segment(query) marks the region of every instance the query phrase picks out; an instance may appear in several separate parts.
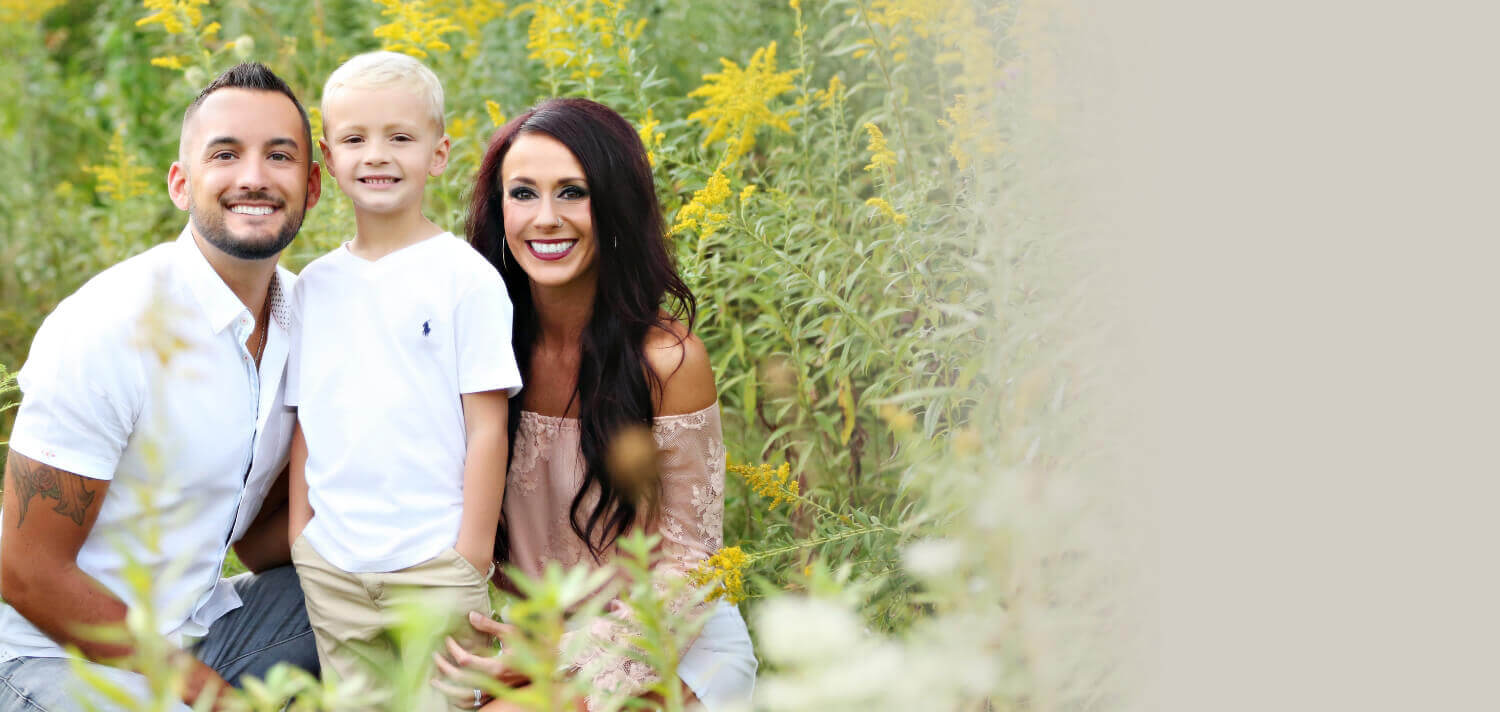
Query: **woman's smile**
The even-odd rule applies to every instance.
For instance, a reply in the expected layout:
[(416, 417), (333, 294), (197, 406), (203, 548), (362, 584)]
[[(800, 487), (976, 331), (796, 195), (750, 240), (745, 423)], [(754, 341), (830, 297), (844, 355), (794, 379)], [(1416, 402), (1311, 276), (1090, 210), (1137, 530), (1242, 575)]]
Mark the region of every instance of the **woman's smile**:
[(528, 240), (526, 244), (531, 254), (539, 259), (550, 261), (560, 260), (569, 254), (579, 240), (573, 239), (559, 239), (555, 240)]

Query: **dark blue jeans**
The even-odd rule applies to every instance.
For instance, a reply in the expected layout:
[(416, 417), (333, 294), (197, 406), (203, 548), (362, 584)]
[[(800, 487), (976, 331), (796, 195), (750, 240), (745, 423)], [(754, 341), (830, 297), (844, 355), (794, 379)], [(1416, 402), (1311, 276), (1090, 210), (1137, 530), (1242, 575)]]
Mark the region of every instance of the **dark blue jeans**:
[[(263, 678), (270, 668), (281, 661), (318, 674), (318, 663), (313, 635), (307, 618), (301, 588), (293, 566), (287, 565), (258, 574), (242, 574), (230, 579), (243, 605), (213, 623), (207, 635), (190, 650), (232, 685), (239, 687), (245, 675)], [(72, 712), (84, 709), (77, 695), (87, 693), (86, 686), (76, 679), (68, 659), (24, 657), (0, 663), (0, 712)], [(144, 694), (145, 679), (134, 673), (90, 664), (97, 672), (116, 685), (135, 694)], [(97, 709), (115, 709), (97, 695), (89, 695)]]

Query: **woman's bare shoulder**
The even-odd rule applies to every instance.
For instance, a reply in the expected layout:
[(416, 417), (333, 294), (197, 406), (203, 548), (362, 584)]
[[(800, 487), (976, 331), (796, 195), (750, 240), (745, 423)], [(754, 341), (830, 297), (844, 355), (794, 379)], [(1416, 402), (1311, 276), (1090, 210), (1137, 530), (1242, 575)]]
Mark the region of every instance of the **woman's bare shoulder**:
[(678, 320), (671, 320), (666, 325), (649, 328), (643, 346), (644, 356), (662, 385), (662, 392), (656, 409), (657, 415), (672, 415), (696, 412), (713, 404), (718, 399), (710, 359), (703, 341)]

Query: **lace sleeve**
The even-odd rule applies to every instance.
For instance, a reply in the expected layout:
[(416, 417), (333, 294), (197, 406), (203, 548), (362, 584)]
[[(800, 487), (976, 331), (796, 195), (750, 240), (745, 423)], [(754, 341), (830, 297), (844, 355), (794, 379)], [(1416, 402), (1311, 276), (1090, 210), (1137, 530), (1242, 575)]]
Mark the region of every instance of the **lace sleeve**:
[[(674, 589), (683, 591), (666, 603), (675, 620), (699, 620), (713, 603), (703, 602), (695, 590), (673, 585), (722, 546), (723, 512), (726, 460), (717, 404), (691, 414), (657, 418), (653, 430), (661, 461), (661, 496), (657, 516), (648, 524), (661, 538), (659, 556), (653, 568), (653, 584), (659, 593)], [(568, 633), (563, 642), (565, 651), (579, 644), (583, 647), (572, 668), (591, 678), (591, 688), (600, 699), (621, 694), (635, 695), (660, 678), (656, 671), (619, 653), (637, 633), (629, 612), (622, 608), (595, 620), (589, 628)], [(694, 641), (686, 640), (679, 655)], [(569, 640), (584, 635), (588, 641)], [(594, 709), (594, 697), (589, 698), (589, 707)]]

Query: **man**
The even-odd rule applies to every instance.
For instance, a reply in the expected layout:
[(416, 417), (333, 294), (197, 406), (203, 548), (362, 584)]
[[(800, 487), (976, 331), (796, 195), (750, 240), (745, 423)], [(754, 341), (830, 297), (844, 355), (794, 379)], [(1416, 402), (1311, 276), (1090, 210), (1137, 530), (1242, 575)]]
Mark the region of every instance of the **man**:
[[(184, 112), (178, 159), (166, 174), (170, 197), (190, 218), (180, 237), (105, 270), (60, 304), (39, 329), (18, 380), (24, 394), (9, 445), (0, 536), (0, 710), (81, 710), (66, 646), (77, 646), (94, 672), (136, 695), (145, 695), (145, 678), (121, 667), (135, 646), (149, 642), (101, 635), (101, 627), (119, 632), (131, 609), (150, 614), (157, 633), (182, 650), (172, 656), (190, 669), (179, 696), (186, 704), (284, 660), (316, 672), (316, 655), (287, 541), (285, 468), (293, 416), (281, 403), (288, 338), (285, 307), (293, 276), (275, 263), (319, 198), (321, 185), (306, 113), (284, 82), (261, 64), (242, 64), (217, 77)], [(219, 574), (230, 544), (252, 573), (221, 581)]]

